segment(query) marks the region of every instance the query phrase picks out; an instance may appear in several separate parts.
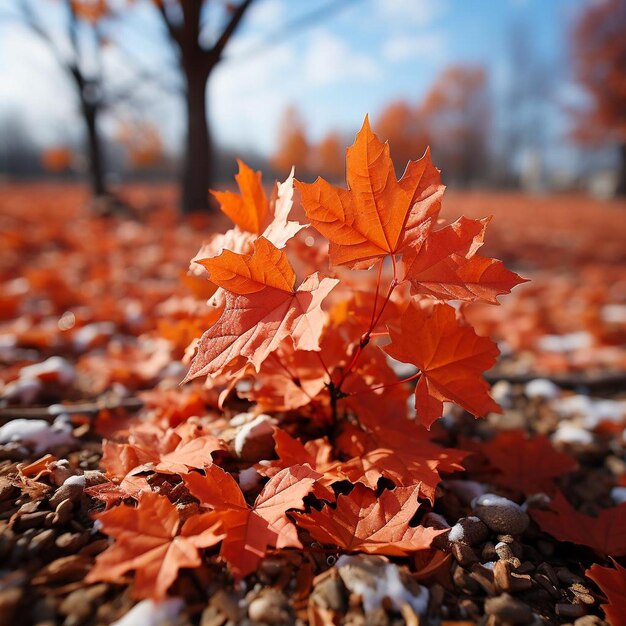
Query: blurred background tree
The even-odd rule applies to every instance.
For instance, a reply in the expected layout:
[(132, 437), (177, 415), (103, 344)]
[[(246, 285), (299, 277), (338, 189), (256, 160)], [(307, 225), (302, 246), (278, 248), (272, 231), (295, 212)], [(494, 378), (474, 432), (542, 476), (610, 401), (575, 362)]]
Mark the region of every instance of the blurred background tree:
[(586, 107), (575, 111), (575, 125), (574, 136), (580, 141), (586, 144), (601, 143), (608, 140), (616, 143), (620, 159), (618, 172), (617, 193), (626, 196), (626, 0), (607, 0), (590, 5), (582, 14), (574, 29), (572, 39), (575, 77), (585, 90), (589, 98)]

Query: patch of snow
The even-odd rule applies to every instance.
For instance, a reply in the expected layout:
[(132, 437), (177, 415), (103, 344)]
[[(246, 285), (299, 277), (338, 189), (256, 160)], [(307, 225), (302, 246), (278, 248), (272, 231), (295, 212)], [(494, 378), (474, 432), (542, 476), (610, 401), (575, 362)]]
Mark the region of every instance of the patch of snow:
[(500, 509), (508, 509), (518, 511), (522, 510), (521, 509), (520, 505), (504, 497), (489, 493), (481, 495), (474, 499), (471, 504), (472, 508), (481, 507), (496, 507)]
[(75, 441), (72, 435), (72, 428), (68, 421), (66, 416), (62, 415), (57, 417), (52, 424), (45, 420), (31, 419), (15, 419), (0, 427), (0, 445), (12, 442), (17, 442), (34, 450), (38, 454), (58, 446), (67, 445), (72, 445)]
[(456, 542), (463, 541), (465, 537), (465, 532), (463, 526), (457, 522), (451, 529), (448, 535), (448, 539), (452, 542)]
[(43, 387), (42, 382), (36, 378), (18, 378), (4, 386), (1, 395), (2, 398), (11, 402), (18, 402), (23, 405), (32, 404), (39, 394)]
[(181, 611), (183, 606), (183, 600), (180, 598), (169, 598), (160, 603), (156, 603), (151, 600), (143, 600), (137, 604), (120, 619), (112, 623), (112, 626), (169, 626), (175, 622)]
[(619, 423), (626, 420), (626, 401), (597, 398), (593, 398), (581, 394), (577, 394), (556, 401), (551, 405), (557, 413), (562, 417), (570, 417), (579, 416), (584, 418), (584, 426), (589, 429), (594, 429), (600, 422), (607, 421)]
[(593, 435), (586, 429), (567, 423), (561, 423), (551, 437), (552, 442), (565, 443), (587, 445), (593, 443)]
[(560, 395), (560, 388), (550, 380), (539, 378), (528, 382), (525, 386), (525, 393), (527, 397), (532, 398), (554, 399)]
[(500, 380), (494, 384), (491, 388), (490, 394), (497, 403), (504, 409), (512, 407), (512, 386), (507, 380)]
[(116, 328), (115, 323), (104, 321), (88, 324), (75, 331), (72, 338), (74, 349), (80, 352), (88, 350), (97, 339), (111, 337), (115, 332)]
[(618, 304), (610, 304), (604, 306), (601, 310), (601, 317), (604, 322), (611, 324), (626, 324), (626, 305)]
[(577, 350), (592, 348), (594, 341), (592, 335), (585, 331), (580, 331), (563, 335), (544, 335), (538, 341), (538, 348), (543, 351), (549, 352), (562, 353), (571, 352)]
[(610, 494), (612, 498), (618, 505), (626, 502), (626, 487), (622, 486), (617, 486), (612, 488)]
[(65, 485), (78, 485), (84, 488), (86, 485), (86, 477), (83, 475), (72, 475), (66, 479), (63, 483)]
[[(380, 607), (386, 597), (396, 611), (400, 611), (403, 605), (409, 604), (417, 615), (424, 614), (428, 608), (429, 593), (426, 588), (418, 585), (419, 591), (416, 595), (406, 588), (400, 576), (400, 569), (395, 564), (381, 562), (375, 570), (374, 576), (371, 567), (365, 567), (361, 556), (342, 555), (337, 561), (336, 566), (343, 581), (347, 588), (353, 593), (361, 596), (365, 613), (369, 613)], [(350, 575), (349, 570), (353, 569), (357, 570), (357, 575)]]
[(35, 378), (43, 380), (48, 379), (53, 379), (64, 385), (70, 385), (75, 379), (76, 374), (73, 366), (64, 358), (57, 356), (53, 356), (43, 362), (23, 367), (20, 371), (20, 378), (31, 379)]

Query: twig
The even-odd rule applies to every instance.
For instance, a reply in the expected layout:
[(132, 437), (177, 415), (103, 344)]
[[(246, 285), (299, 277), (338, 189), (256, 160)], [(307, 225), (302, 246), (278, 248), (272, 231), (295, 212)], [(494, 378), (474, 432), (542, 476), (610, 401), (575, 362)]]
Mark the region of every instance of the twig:
[(104, 410), (113, 410), (122, 408), (130, 410), (137, 410), (143, 407), (144, 403), (140, 398), (132, 398), (113, 400), (102, 397), (94, 402), (78, 404), (64, 405), (60, 404), (43, 407), (36, 407), (20, 408), (14, 407), (0, 408), (0, 421), (6, 421), (14, 419), (44, 419), (52, 421), (60, 414), (89, 414), (96, 415)]

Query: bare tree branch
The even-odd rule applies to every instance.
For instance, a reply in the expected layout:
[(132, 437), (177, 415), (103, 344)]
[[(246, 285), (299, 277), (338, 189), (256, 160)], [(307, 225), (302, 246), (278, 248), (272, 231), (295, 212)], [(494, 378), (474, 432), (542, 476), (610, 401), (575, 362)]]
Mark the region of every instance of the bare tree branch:
[(216, 62), (220, 60), (222, 54), (228, 42), (240, 23), (245, 13), (254, 0), (243, 0), (237, 7), (220, 36), (209, 52), (211, 56)]

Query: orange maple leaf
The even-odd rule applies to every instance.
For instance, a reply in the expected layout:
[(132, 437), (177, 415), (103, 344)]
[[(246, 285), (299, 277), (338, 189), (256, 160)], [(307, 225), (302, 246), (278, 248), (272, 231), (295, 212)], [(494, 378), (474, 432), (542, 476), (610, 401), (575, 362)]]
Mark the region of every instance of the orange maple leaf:
[(516, 274), (506, 269), (501, 261), (480, 256), (474, 253), (483, 245), (485, 229), (491, 219), (473, 220), (462, 217), (459, 220), (437, 231), (430, 231), (432, 220), (423, 224), (423, 235), (403, 255), (404, 278), (411, 283), (411, 293), (425, 295), (446, 300), (458, 299), (468, 301), (480, 300), (498, 305), (497, 296), (511, 291), (514, 286), (526, 281)]
[(291, 337), (295, 349), (319, 351), (319, 342), (324, 322), (324, 314), (321, 309), (321, 302), (337, 283), (336, 279), (322, 278), (317, 274), (311, 275), (295, 290), (296, 276), (284, 252), (262, 237), (255, 242), (252, 254), (243, 256), (226, 250), (218, 257), (201, 261), (210, 273), (211, 280), (226, 290), (226, 306), (219, 319), (200, 339), (196, 355), (184, 382), (202, 375), (217, 374), (236, 357), (245, 357), (258, 371), (262, 362), (287, 337)]
[(626, 503), (613, 507), (601, 510), (596, 517), (583, 514), (576, 510), (566, 499), (560, 491), (556, 495), (551, 501), (549, 510), (530, 509), (530, 513), (541, 529), (560, 541), (565, 541), (589, 547), (598, 553), (607, 556), (626, 556)]
[(400, 318), (400, 330), (390, 326), (389, 331), (392, 342), (382, 349), (396, 360), (412, 364), (420, 369), (421, 375), (415, 389), (415, 400), (416, 412), (423, 425), (428, 428), (442, 415), (443, 401), (452, 401), (476, 416), (482, 416), (491, 411), (500, 412), (500, 408), (488, 394), (488, 385), (481, 377), (481, 373), (493, 366), (499, 353), (496, 344), (487, 337), (478, 336), (471, 327), (458, 325), (453, 307), (445, 304), (436, 304), (430, 313), (413, 301)]
[(439, 212), (444, 187), (441, 183), (439, 172), (432, 164), (428, 150), (420, 160), (410, 161), (401, 180), (396, 180), (388, 144), (382, 144), (371, 130), (367, 116), (353, 146), (347, 149), (347, 181), (349, 189), (337, 188), (320, 177), (312, 184), (294, 182), (301, 195), (303, 208), (312, 225), (330, 241), (330, 256), (332, 265), (347, 265), (353, 268), (368, 268), (379, 258), (400, 253), (411, 245), (421, 234), (420, 226)]
[(101, 513), (97, 518), (102, 525), (103, 532), (115, 538), (117, 542), (97, 557), (95, 565), (86, 578), (87, 583), (103, 581), (119, 582), (122, 575), (131, 570), (135, 570), (134, 595), (139, 598), (163, 599), (168, 589), (176, 578), (179, 569), (197, 567), (202, 563), (198, 550), (216, 545), (224, 536), (221, 532), (221, 523), (210, 514), (195, 515), (182, 524), (176, 507), (166, 498), (150, 491), (140, 494), (137, 508), (122, 505)]
[(376, 490), (380, 478), (385, 477), (399, 486), (408, 486), (420, 483), (422, 495), (434, 503), (436, 489), (441, 479), (440, 472), (451, 472), (463, 470), (461, 462), (468, 453), (462, 450), (443, 448), (429, 441), (425, 429), (416, 423), (405, 418), (395, 418), (387, 416), (378, 423), (367, 420), (361, 422), (368, 428), (368, 432), (352, 427), (346, 427), (338, 442), (341, 451), (353, 458), (341, 464), (336, 471), (352, 482), (358, 482)]
[(340, 495), (337, 499), (336, 509), (326, 505), (321, 511), (312, 510), (309, 514), (294, 513), (298, 526), (307, 529), (314, 539), (324, 544), (335, 545), (348, 552), (362, 552), (395, 556), (403, 556), (415, 551), (428, 548), (435, 537), (443, 532), (421, 526), (410, 527), (409, 523), (419, 507), (417, 499), (420, 491), (420, 484), (407, 487), (398, 487), (392, 491), (386, 490), (379, 496), (372, 490), (358, 483), (348, 495)]
[(266, 484), (252, 507), (248, 506), (237, 483), (231, 475), (216, 465), (205, 468), (206, 476), (191, 472), (183, 477), (190, 492), (200, 501), (201, 505), (213, 509), (213, 514), (228, 530), (220, 551), (220, 556), (228, 562), (235, 576), (241, 578), (254, 571), (270, 546), (278, 548), (301, 547), (296, 528), (286, 515), (287, 510), (303, 508), (303, 497), (312, 490), (315, 481), (322, 476), (306, 465), (297, 465), (280, 471)]
[(606, 616), (610, 626), (623, 626), (626, 622), (626, 568), (622, 567), (619, 563), (613, 561), (614, 568), (608, 567), (603, 567), (596, 563), (586, 570), (585, 575), (596, 583), (607, 599), (607, 603), (600, 605)]

